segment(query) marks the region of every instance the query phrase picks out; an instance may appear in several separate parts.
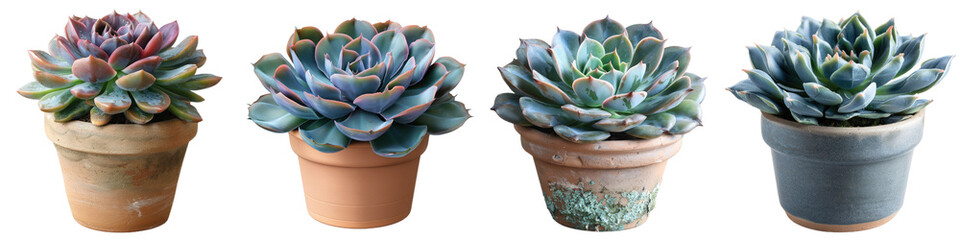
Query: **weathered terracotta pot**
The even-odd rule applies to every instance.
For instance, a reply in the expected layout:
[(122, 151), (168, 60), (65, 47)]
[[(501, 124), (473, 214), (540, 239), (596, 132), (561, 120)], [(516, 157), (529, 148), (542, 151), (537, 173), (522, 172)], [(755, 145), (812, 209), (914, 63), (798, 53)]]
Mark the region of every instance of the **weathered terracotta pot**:
[(676, 154), (681, 146), (681, 136), (665, 135), (654, 139), (644, 140), (612, 140), (586, 144), (572, 143), (552, 134), (545, 133), (533, 128), (514, 126), (521, 137), (521, 143), (524, 149), (533, 156), (547, 208), (558, 223), (576, 229), (596, 231), (613, 231), (633, 228), (645, 222), (649, 213), (655, 207), (655, 201), (667, 160)]
[(924, 115), (922, 111), (910, 118), (896, 123), (869, 127), (827, 127), (800, 124), (767, 114), (763, 114), (761, 126), (764, 140), (771, 147), (780, 202), (790, 219), (799, 225), (816, 230), (838, 232), (866, 230), (879, 226), (891, 220), (902, 206), (913, 149), (921, 141)]
[(290, 131), (289, 136), (292, 149), (298, 155), (308, 213), (316, 220), (329, 225), (348, 228), (371, 228), (389, 225), (403, 220), (410, 213), (420, 156), (426, 150), (429, 135), (425, 135), (418, 147), (406, 156), (398, 158), (387, 158), (375, 154), (369, 142), (353, 142), (345, 149), (335, 153), (324, 153), (316, 150), (303, 141), (298, 131)]
[(184, 155), (189, 141), (197, 134), (197, 124), (175, 119), (142, 125), (132, 124), (114, 124), (98, 127), (88, 122), (74, 121), (63, 123), (54, 122), (52, 113), (45, 116), (45, 130), (48, 137), (54, 144), (58, 152), (68, 199), (75, 220), (83, 226), (100, 231), (121, 232), (138, 231), (156, 227), (166, 222), (170, 212)]

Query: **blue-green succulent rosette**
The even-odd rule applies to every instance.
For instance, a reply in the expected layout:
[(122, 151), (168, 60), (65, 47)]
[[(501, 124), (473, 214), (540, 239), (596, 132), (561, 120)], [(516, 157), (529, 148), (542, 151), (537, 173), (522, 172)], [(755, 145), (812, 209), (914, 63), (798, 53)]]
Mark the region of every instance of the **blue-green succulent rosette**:
[(566, 140), (577, 143), (589, 143), (612, 139), (653, 139), (665, 134), (682, 135), (701, 125), (701, 104), (705, 95), (703, 78), (686, 71), (691, 58), (689, 48), (666, 46), (660, 31), (649, 24), (638, 24), (625, 27), (608, 17), (591, 23), (580, 34), (559, 29), (550, 44), (538, 39), (522, 39), (514, 60), (499, 70), (504, 80), (513, 92), (497, 95), (493, 109), (503, 119), (516, 125), (550, 131)]
[(805, 17), (796, 31), (777, 31), (771, 46), (748, 46), (750, 58), (754, 69), (744, 70), (749, 78), (729, 88), (735, 97), (767, 113), (804, 124), (832, 126), (869, 126), (896, 122), (911, 116), (930, 104), (931, 100), (918, 98), (918, 94), (927, 91), (941, 81), (946, 74), (953, 56), (946, 56), (919, 62), (925, 35), (915, 37), (898, 33), (893, 19), (873, 29), (859, 12), (837, 23), (827, 19), (820, 21)]
[(279, 53), (265, 55), (253, 65), (256, 75), (270, 94), (263, 95), (249, 107), (249, 118), (259, 126), (270, 131), (281, 133), (298, 130), (302, 139), (318, 151), (332, 153), (344, 149), (353, 141), (369, 142), (376, 154), (386, 157), (402, 157), (415, 149), (426, 134), (444, 134), (459, 128), (470, 116), (466, 108), (449, 92), (460, 83), (465, 65), (450, 57), (441, 57), (434, 61), (434, 35), (429, 28), (417, 26), (403, 26), (391, 21), (372, 24), (365, 21), (353, 19), (339, 25), (333, 33), (324, 35), (315, 27), (298, 28), (291, 36), (287, 46), (288, 61)]

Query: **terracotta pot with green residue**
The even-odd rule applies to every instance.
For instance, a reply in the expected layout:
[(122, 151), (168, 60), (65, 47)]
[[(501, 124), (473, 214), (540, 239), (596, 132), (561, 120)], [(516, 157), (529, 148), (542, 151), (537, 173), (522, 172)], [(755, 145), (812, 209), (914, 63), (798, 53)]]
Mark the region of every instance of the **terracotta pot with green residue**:
[(542, 132), (534, 128), (514, 126), (521, 136), (521, 143), (524, 149), (533, 156), (547, 208), (558, 223), (571, 228), (594, 231), (613, 231), (633, 228), (645, 222), (651, 210), (653, 210), (667, 160), (679, 151), (681, 144), (681, 136), (673, 135), (664, 135), (650, 140), (610, 140), (594, 143), (580, 144), (567, 141), (555, 135)]
[(100, 231), (119, 232), (139, 231), (156, 227), (167, 221), (172, 205), (182, 163), (188, 143), (197, 133), (197, 124), (175, 119), (141, 125), (137, 124), (112, 124), (104, 126), (95, 126), (89, 122), (73, 121), (62, 123), (53, 121), (53, 114), (47, 114), (45, 120), (45, 130), (48, 137), (54, 144), (58, 152), (68, 200), (75, 220), (83, 226)]

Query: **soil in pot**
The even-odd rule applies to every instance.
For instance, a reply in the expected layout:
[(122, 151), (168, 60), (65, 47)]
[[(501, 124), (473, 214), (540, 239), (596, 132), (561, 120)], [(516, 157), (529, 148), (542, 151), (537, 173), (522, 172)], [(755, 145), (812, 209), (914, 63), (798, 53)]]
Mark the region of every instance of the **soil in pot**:
[(324, 153), (316, 150), (303, 141), (298, 131), (290, 131), (289, 136), (292, 149), (298, 154), (307, 208), (310, 216), (316, 220), (329, 225), (348, 228), (371, 228), (389, 225), (400, 221), (407, 217), (411, 209), (420, 155), (426, 150), (429, 135), (425, 135), (416, 149), (401, 158), (387, 158), (375, 154), (369, 142), (354, 141), (343, 150), (333, 153)]
[(188, 142), (197, 134), (197, 124), (174, 119), (142, 125), (132, 124), (113, 124), (97, 126), (85, 121), (55, 122), (51, 113), (45, 116), (45, 130), (48, 137), (55, 145), (60, 161), (67, 195), (71, 210), (76, 221), (83, 226), (100, 231), (125, 232), (144, 230), (159, 226), (167, 221), (172, 205), (179, 175)]
[(913, 149), (921, 140), (923, 125), (923, 111), (897, 123), (867, 127), (827, 127), (801, 124), (767, 114), (763, 114), (761, 126), (764, 140), (771, 147), (780, 202), (790, 219), (799, 225), (816, 230), (837, 232), (858, 231), (877, 227), (891, 220), (902, 206)]
[(562, 225), (576, 229), (594, 231), (613, 231), (633, 228), (645, 222), (650, 212), (654, 209), (666, 161), (679, 151), (681, 144), (681, 136), (666, 135), (648, 140), (609, 140), (596, 143), (582, 144), (569, 142), (557, 136), (533, 128), (514, 126), (521, 136), (521, 143), (524, 149), (533, 156), (547, 208), (555, 220)]

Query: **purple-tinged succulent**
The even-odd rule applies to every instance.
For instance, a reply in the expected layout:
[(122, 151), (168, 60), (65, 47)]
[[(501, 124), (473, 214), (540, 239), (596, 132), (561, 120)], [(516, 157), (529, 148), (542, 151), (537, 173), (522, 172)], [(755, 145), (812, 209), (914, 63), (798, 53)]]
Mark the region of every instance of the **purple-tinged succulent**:
[(249, 118), (261, 127), (270, 131), (281, 133), (299, 129), (299, 134), (306, 142), (319, 151), (331, 153), (344, 149), (353, 141), (369, 141), (376, 154), (387, 157), (402, 157), (417, 147), (425, 134), (443, 134), (459, 128), (470, 116), (466, 108), (449, 93), (461, 81), (464, 65), (450, 57), (441, 57), (434, 61), (434, 35), (429, 28), (417, 26), (403, 26), (390, 21), (373, 24), (354, 19), (341, 23), (334, 32), (324, 35), (316, 27), (297, 28), (286, 45), (290, 63), (279, 53), (265, 55), (253, 65), (257, 77), (270, 93), (262, 96), (249, 107)]
[(99, 19), (71, 17), (65, 28), (65, 36), (56, 36), (49, 42), (49, 52), (37, 50), (29, 51), (36, 80), (20, 88), (17, 92), (26, 98), (39, 99), (40, 110), (53, 113), (57, 122), (65, 122), (87, 115), (94, 125), (104, 125), (110, 122), (113, 115), (122, 114), (130, 123), (145, 124), (151, 121), (154, 115), (168, 111), (179, 118), (189, 122), (201, 121), (200, 115), (190, 102), (199, 102), (205, 100), (191, 91), (211, 87), (220, 81), (221, 77), (208, 74), (196, 74), (198, 68), (204, 64), (206, 58), (202, 50), (197, 49), (197, 36), (189, 36), (174, 47), (180, 29), (176, 21), (157, 27), (149, 17), (141, 12), (123, 15), (115, 12)]

